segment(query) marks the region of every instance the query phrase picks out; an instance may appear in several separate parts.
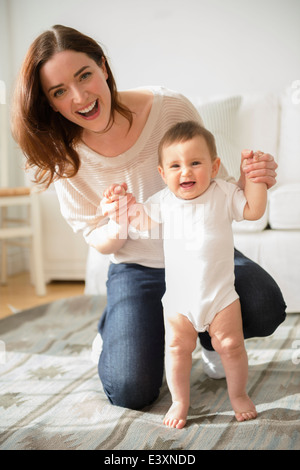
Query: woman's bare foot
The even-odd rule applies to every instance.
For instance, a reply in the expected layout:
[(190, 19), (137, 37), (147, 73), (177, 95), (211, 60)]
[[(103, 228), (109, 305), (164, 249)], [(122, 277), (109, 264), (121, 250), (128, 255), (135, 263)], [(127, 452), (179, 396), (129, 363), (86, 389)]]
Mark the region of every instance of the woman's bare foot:
[(255, 419), (257, 416), (257, 412), (255, 406), (252, 401), (249, 397), (250, 396), (246, 395), (231, 400), (232, 405), (234, 410), (237, 421), (241, 422), (243, 421)]
[(171, 406), (165, 417), (163, 422), (166, 426), (174, 428), (181, 429), (185, 426), (189, 406), (183, 403), (178, 402), (174, 402)]

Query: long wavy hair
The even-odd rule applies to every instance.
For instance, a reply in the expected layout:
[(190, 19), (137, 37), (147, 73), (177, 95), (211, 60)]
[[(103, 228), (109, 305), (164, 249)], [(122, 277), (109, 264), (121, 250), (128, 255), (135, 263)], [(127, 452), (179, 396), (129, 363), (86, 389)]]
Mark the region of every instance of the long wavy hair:
[(60, 113), (53, 111), (42, 89), (40, 81), (40, 69), (55, 53), (70, 50), (84, 53), (96, 62), (99, 67), (105, 62), (106, 69), (108, 74), (107, 83), (111, 93), (111, 112), (107, 130), (113, 125), (115, 112), (122, 114), (132, 126), (132, 114), (130, 110), (120, 103), (114, 78), (102, 48), (96, 41), (72, 28), (60, 25), (56, 25), (37, 37), (30, 47), (24, 60), (17, 80), (12, 107), (12, 133), (14, 138), (19, 145), (27, 160), (27, 168), (35, 169), (34, 181), (47, 187), (58, 178), (75, 176), (80, 166), (80, 158), (76, 150), (76, 144), (80, 139), (82, 128), (63, 117)]

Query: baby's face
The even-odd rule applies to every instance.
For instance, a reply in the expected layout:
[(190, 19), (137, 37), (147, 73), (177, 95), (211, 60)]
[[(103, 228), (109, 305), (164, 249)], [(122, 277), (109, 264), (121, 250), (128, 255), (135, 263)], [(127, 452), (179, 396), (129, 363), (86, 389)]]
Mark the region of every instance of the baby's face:
[(211, 179), (217, 175), (220, 164), (219, 157), (212, 161), (206, 141), (202, 136), (198, 136), (184, 142), (177, 142), (163, 149), (163, 166), (158, 168), (163, 179), (173, 193), (178, 197), (182, 199), (193, 199), (201, 195), (209, 187)]

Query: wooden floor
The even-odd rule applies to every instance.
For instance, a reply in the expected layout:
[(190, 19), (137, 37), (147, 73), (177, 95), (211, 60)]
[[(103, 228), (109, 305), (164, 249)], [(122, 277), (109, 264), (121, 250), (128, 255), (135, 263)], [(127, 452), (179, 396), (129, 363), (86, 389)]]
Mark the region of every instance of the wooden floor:
[(58, 299), (80, 295), (84, 294), (84, 282), (52, 282), (47, 285), (47, 294), (43, 297), (36, 296), (34, 287), (31, 285), (30, 280), (29, 273), (23, 273), (12, 276), (8, 280), (7, 285), (0, 285), (0, 319), (5, 317), (19, 310), (22, 310), (53, 301)]

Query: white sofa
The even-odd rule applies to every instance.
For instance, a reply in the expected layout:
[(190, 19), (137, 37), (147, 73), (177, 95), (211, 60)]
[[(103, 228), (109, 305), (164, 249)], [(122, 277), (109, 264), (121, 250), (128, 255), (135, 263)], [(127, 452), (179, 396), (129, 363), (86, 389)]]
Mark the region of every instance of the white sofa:
[[(230, 174), (237, 177), (239, 173), (240, 153), (243, 148), (264, 150), (274, 155), (279, 164), (277, 185), (268, 192), (268, 206), (265, 214), (259, 221), (251, 222), (246, 221), (234, 224), (235, 246), (246, 255), (258, 263), (270, 273), (280, 286), (287, 305), (287, 312), (300, 312), (300, 100), (292, 88), (279, 96), (272, 93), (236, 95), (211, 99), (190, 98), (198, 109), (206, 125), (216, 136), (218, 152)], [(60, 215), (58, 205), (54, 191), (47, 191), (42, 197), (43, 226), (47, 228), (44, 235), (45, 245), (46, 279), (86, 279), (86, 294), (104, 294), (108, 260), (93, 249), (88, 250), (83, 240), (73, 234)], [(86, 257), (88, 258), (85, 274)], [(57, 252), (57, 246), (62, 247)]]
[(229, 172), (237, 177), (239, 172), (240, 151), (244, 148), (266, 151), (274, 155), (278, 163), (278, 174), (276, 186), (268, 191), (268, 206), (264, 215), (259, 221), (234, 223), (234, 230), (235, 246), (247, 256), (258, 263), (272, 275), (280, 287), (287, 305), (287, 312), (300, 312), (300, 102), (298, 90), (291, 88), (279, 96), (269, 93), (227, 97), (206, 101), (196, 100), (199, 111), (203, 118), (207, 127), (215, 134), (219, 153)]

